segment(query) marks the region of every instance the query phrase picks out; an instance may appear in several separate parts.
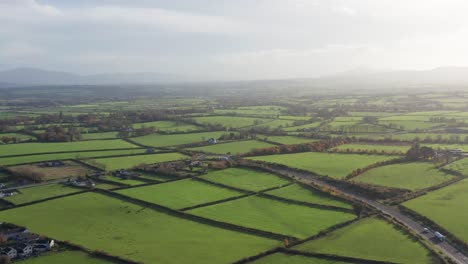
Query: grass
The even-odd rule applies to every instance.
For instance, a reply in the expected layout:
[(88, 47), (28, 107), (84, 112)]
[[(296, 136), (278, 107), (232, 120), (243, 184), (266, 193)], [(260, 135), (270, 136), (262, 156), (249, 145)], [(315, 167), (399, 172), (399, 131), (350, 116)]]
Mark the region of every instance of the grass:
[(257, 149), (272, 147), (273, 145), (269, 143), (253, 140), (249, 140), (245, 141), (241, 141), (228, 143), (217, 144), (200, 147), (192, 148), (188, 149), (190, 150), (199, 151), (211, 153), (222, 154), (231, 153), (235, 154), (240, 153), (245, 153)]
[(226, 127), (229, 127), (236, 128), (254, 126), (257, 121), (259, 126), (267, 123), (271, 121), (273, 121), (273, 119), (256, 118), (250, 117), (223, 116), (208, 116), (206, 117), (198, 117), (194, 118), (197, 123), (204, 124), (221, 124)]
[(254, 157), (249, 157), (248, 159), (271, 162), (285, 165), (290, 167), (310, 171), (322, 175), (326, 175), (335, 178), (343, 178), (356, 169), (365, 167), (371, 164), (382, 161), (393, 159), (394, 157), (378, 155), (341, 154), (312, 152), (303, 152), (305, 153), (285, 154), (273, 155)]
[(293, 126), (285, 128), (282, 130), (289, 131), (299, 131), (304, 130), (317, 128), (320, 124), (320, 122), (313, 122), (313, 123), (297, 126)]
[(125, 189), (117, 191), (119, 193), (142, 200), (161, 205), (177, 209), (215, 201), (241, 195), (242, 193), (191, 179), (186, 179), (162, 184), (153, 185), (135, 188)]
[(61, 264), (65, 263), (70, 264), (84, 264), (82, 263), (91, 264), (107, 264), (114, 263), (99, 258), (93, 257), (83, 252), (79, 251), (63, 251), (56, 253), (42, 254), (37, 257), (31, 257), (21, 261), (20, 263), (25, 264)]
[(419, 243), (396, 229), (390, 224), (384, 221), (373, 218), (368, 218), (337, 230), (321, 238), (304, 243), (293, 248), (297, 250), (309, 252), (329, 254), (359, 258), (400, 263), (434, 263), (428, 251)]
[(177, 178), (176, 176), (150, 172), (138, 171), (138, 174), (139, 172), (141, 178), (150, 179), (148, 180), (165, 181), (171, 180)]
[(106, 139), (112, 139), (117, 138), (117, 136), (118, 132), (103, 132), (101, 133), (88, 133), (82, 134), (82, 139), (85, 140), (89, 140)]
[(406, 120), (404, 121), (401, 120), (397, 121), (379, 121), (379, 124), (387, 125), (388, 124), (395, 124), (398, 128), (403, 127), (403, 130), (411, 131), (417, 129), (430, 129), (437, 126), (444, 126), (444, 123), (439, 123), (420, 121), (416, 121)]
[(468, 159), (464, 158), (451, 163), (445, 166), (444, 168), (450, 169), (458, 172), (466, 176), (468, 176)]
[(408, 201), (403, 204), (405, 206), (416, 211), (432, 220), (443, 227), (456, 236), (468, 243), (468, 222), (465, 220), (468, 219), (468, 205), (466, 201), (468, 200), (468, 180), (466, 179), (459, 182), (435, 191), (429, 193), (413, 200)]
[(286, 203), (270, 199), (253, 196), (210, 206), (198, 208), (187, 212), (218, 220), (249, 227), (296, 237), (303, 238), (316, 234), (322, 230), (339, 223), (353, 219), (355, 216), (351, 214), (328, 210), (324, 210)]
[(82, 141), (74, 142), (52, 143), (30, 143), (14, 144), (0, 145), (0, 156), (20, 155), (25, 154), (56, 152), (93, 150), (110, 149), (137, 148), (139, 147), (125, 141), (118, 139), (114, 140), (104, 140)]
[(346, 150), (348, 149), (356, 151), (354, 152), (366, 151), (364, 150), (371, 151), (383, 152), (382, 151), (389, 153), (395, 152), (396, 153), (406, 153), (406, 151), (412, 146), (408, 145), (389, 145), (369, 144), (343, 144), (345, 145), (341, 145), (334, 148), (333, 149), (342, 150)]
[(60, 184), (50, 184), (44, 185), (37, 186), (18, 189), (20, 193), (12, 196), (5, 197), (4, 199), (11, 202), (15, 204), (21, 204), (43, 199), (81, 191), (81, 189), (70, 187)]
[(154, 127), (158, 130), (160, 131), (171, 132), (185, 132), (194, 131), (202, 129), (202, 127), (197, 126), (189, 124), (177, 122), (175, 121), (155, 121), (153, 122), (137, 123), (132, 125), (135, 128), (150, 127)]
[(345, 202), (335, 199), (332, 197), (309, 188), (304, 187), (298, 184), (294, 184), (292, 185), (270, 191), (266, 192), (268, 194), (289, 199), (294, 200), (311, 203), (317, 204), (334, 206), (343, 208), (352, 209), (351, 205)]
[(179, 153), (164, 153), (160, 154), (141, 155), (121, 157), (99, 158), (93, 160), (106, 166), (106, 170), (111, 171), (122, 168), (126, 169), (134, 167), (141, 164), (149, 164), (179, 160), (188, 158), (184, 155)]
[(261, 135), (257, 135), (257, 138), (264, 139), (273, 142), (286, 145), (297, 144), (298, 144), (317, 141), (317, 139), (313, 139), (300, 137), (290, 136), (275, 136)]
[(227, 169), (209, 172), (207, 175), (201, 177), (215, 182), (216, 182), (246, 190), (253, 191), (258, 191), (263, 190), (274, 187), (283, 185), (288, 183), (289, 181), (275, 175), (268, 173), (254, 170), (239, 168), (231, 168)]
[(92, 250), (101, 250), (111, 254), (136, 261), (148, 263), (166, 263), (170, 264), (185, 263), (203, 264), (208, 263), (231, 263), (246, 256), (254, 255), (260, 252), (279, 245), (279, 241), (272, 240), (242, 233), (218, 228), (172, 216), (106, 196), (95, 193), (87, 193), (13, 209), (0, 212), (0, 220), (28, 227), (33, 232), (43, 234), (61, 240), (68, 240)]
[(106, 180), (118, 183), (126, 184), (131, 186), (144, 184), (145, 182), (133, 179), (123, 179), (119, 177), (110, 175), (108, 175), (103, 178), (105, 180)]
[(179, 134), (169, 135), (153, 134), (140, 137), (132, 138), (131, 140), (140, 144), (155, 147), (164, 147), (178, 145), (182, 145), (192, 143), (203, 142), (211, 138), (218, 138), (227, 132), (219, 131), (217, 132), (209, 132), (197, 133)]
[(74, 159), (78, 159), (99, 157), (108, 156), (125, 155), (140, 154), (145, 152), (145, 149), (130, 149), (128, 150), (113, 150), (99, 151), (79, 152), (75, 152), (55, 154), (41, 154), (24, 156), (0, 158), (0, 165), (9, 165), (29, 163), (39, 162), (46, 161), (55, 160)]
[(421, 189), (437, 185), (452, 179), (455, 177), (435, 169), (433, 163), (421, 162), (414, 163), (394, 164), (379, 167), (372, 169), (356, 177), (352, 180), (377, 185), (413, 190)]
[(297, 255), (293, 255), (281, 253), (274, 253), (276, 254), (269, 255), (261, 258), (255, 261), (248, 263), (255, 264), (347, 264), (351, 262), (347, 262), (325, 259), (312, 257)]

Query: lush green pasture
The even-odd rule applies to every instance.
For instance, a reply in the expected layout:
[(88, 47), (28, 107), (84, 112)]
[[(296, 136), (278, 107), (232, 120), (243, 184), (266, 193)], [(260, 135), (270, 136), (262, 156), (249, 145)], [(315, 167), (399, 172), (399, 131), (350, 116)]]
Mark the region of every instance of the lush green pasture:
[(451, 140), (456, 139), (458, 138), (462, 143), (466, 137), (462, 134), (438, 133), (405, 133), (403, 134), (396, 134), (389, 136), (393, 139), (395, 139), (407, 141), (412, 141), (416, 139), (423, 140), (427, 139), (434, 140), (442, 139), (445, 140)]
[(100, 151), (74, 152), (55, 154), (41, 154), (24, 156), (0, 158), (0, 165), (11, 165), (16, 164), (31, 163), (45, 161), (55, 160), (72, 159), (76, 159), (91, 158), (109, 156), (124, 155), (128, 155), (144, 153), (146, 149), (130, 149), (126, 150), (116, 150)]
[(287, 127), (292, 126), (293, 122), (293, 120), (275, 119), (274, 120), (266, 121), (258, 125), (254, 126), (255, 127), (262, 127), (277, 128), (281, 127), (283, 128)]
[(174, 161), (187, 158), (189, 157), (179, 153), (163, 153), (161, 154), (137, 155), (133, 156), (117, 157), (103, 158), (93, 159), (97, 162), (106, 165), (106, 170), (110, 171), (122, 168), (131, 168), (141, 164), (149, 164), (165, 162), (170, 161)]
[(368, 150), (366, 151), (373, 151), (390, 153), (394, 152), (399, 153), (406, 153), (406, 151), (412, 146), (408, 145), (392, 145), (372, 144), (343, 144), (345, 145), (341, 145), (334, 148), (332, 149), (341, 150), (348, 150), (346, 149), (352, 150), (356, 152)]
[(347, 122), (358, 121), (362, 121), (363, 117), (359, 116), (344, 116), (342, 117), (335, 117), (334, 120), (336, 122)]
[(450, 169), (458, 172), (463, 174), (464, 175), (468, 176), (468, 159), (464, 158), (465, 159), (458, 160), (447, 165), (444, 168)]
[(288, 136), (275, 136), (261, 135), (257, 135), (257, 138), (261, 139), (265, 139), (269, 141), (274, 142), (281, 144), (288, 145), (295, 144), (299, 144), (304, 143), (317, 141), (317, 139), (306, 138), (302, 137)]
[(49, 184), (45, 185), (23, 188), (19, 189), (19, 193), (15, 195), (6, 197), (4, 199), (11, 202), (15, 204), (20, 204), (30, 202), (47, 198), (77, 192), (82, 190), (60, 184)]
[(442, 226), (453, 234), (468, 243), (468, 222), (465, 220), (468, 219), (468, 181), (466, 179), (462, 181), (429, 193), (416, 199), (405, 202), (403, 205), (420, 213)]
[(400, 120), (398, 121), (379, 121), (379, 123), (384, 125), (393, 124), (397, 126), (397, 128), (402, 128), (407, 131), (412, 131), (418, 129), (422, 130), (434, 128), (433, 127), (443, 126), (446, 124), (442, 123), (437, 123), (431, 122), (419, 121), (403, 120), (405, 121)]
[(371, 116), (382, 117), (394, 115), (396, 113), (382, 112), (349, 112), (348, 114), (352, 116), (360, 116), (362, 117), (367, 116)]
[(0, 156), (18, 155), (25, 154), (43, 153), (52, 152), (66, 152), (92, 150), (111, 149), (134, 148), (138, 148), (138, 146), (132, 144), (125, 141), (118, 139), (113, 140), (104, 140), (82, 141), (74, 142), (52, 143), (30, 143), (14, 144), (0, 145)]
[(211, 138), (216, 139), (227, 132), (219, 131), (217, 132), (190, 133), (188, 134), (179, 134), (169, 135), (153, 134), (140, 137), (132, 138), (132, 140), (140, 144), (155, 147), (164, 147), (176, 145), (180, 145), (192, 143), (203, 142)]
[(117, 138), (117, 136), (118, 132), (103, 132), (101, 133), (86, 133), (82, 134), (82, 139), (84, 140), (88, 140), (105, 139), (112, 139)]
[(186, 179), (167, 183), (120, 190), (118, 192), (122, 194), (142, 200), (177, 209), (224, 199), (236, 196), (243, 194), (242, 193), (228, 189), (219, 187), (206, 183), (190, 179)]
[(139, 172), (141, 178), (142, 178), (159, 181), (166, 181), (171, 180), (177, 178), (176, 176), (163, 174), (157, 174), (155, 173), (138, 171), (138, 174)]
[(283, 185), (288, 183), (289, 181), (272, 174), (264, 172), (254, 170), (239, 168), (228, 168), (230, 169), (219, 170), (210, 172), (206, 175), (201, 177), (215, 182), (251, 191), (258, 191), (263, 190), (274, 187)]
[(435, 150), (445, 150), (456, 149), (460, 149), (464, 151), (468, 151), (468, 144), (430, 144), (422, 143), (421, 146), (427, 146), (432, 148)]
[(202, 127), (197, 126), (189, 124), (173, 121), (156, 121), (152, 122), (138, 123), (133, 124), (134, 128), (150, 127), (154, 127), (158, 130), (160, 131), (171, 132), (185, 132), (194, 131), (202, 129)]
[(345, 202), (335, 199), (329, 195), (323, 194), (310, 188), (303, 187), (297, 183), (292, 185), (270, 191), (266, 193), (276, 196), (294, 200), (305, 202), (318, 204), (335, 206), (350, 209), (353, 207), (351, 205)]
[(280, 242), (238, 232), (222, 229), (172, 216), (116, 199), (95, 193), (88, 193), (77, 195), (0, 212), (0, 220), (28, 227), (33, 232), (47, 235), (62, 240), (67, 240), (92, 250), (101, 250), (111, 254), (141, 262), (150, 263), (195, 263), (231, 263), (247, 256), (254, 255), (260, 252), (279, 245)]
[(299, 131), (311, 129), (317, 128), (320, 124), (320, 122), (314, 122), (312, 123), (298, 126), (294, 126), (283, 128), (284, 131), (290, 131), (288, 132)]
[(352, 180), (377, 185), (407, 189), (412, 190), (421, 189), (437, 185), (452, 179), (455, 177), (435, 169), (433, 163), (421, 162), (417, 162), (413, 163), (395, 164), (378, 167), (370, 170), (354, 178)]
[(310, 241), (299, 245), (293, 248), (303, 251), (336, 255), (367, 259), (393, 262), (400, 263), (434, 263), (429, 252), (420, 244), (407, 235), (396, 229), (390, 224), (384, 221), (372, 218), (368, 218), (335, 231), (319, 239)]
[(324, 210), (291, 204), (285, 203), (270, 199), (253, 196), (210, 206), (193, 209), (188, 212), (205, 217), (254, 228), (302, 238), (310, 236), (317, 233), (322, 230), (339, 223), (353, 219), (355, 216), (352, 214), (328, 210)]
[(132, 186), (137, 185), (143, 184), (147, 182), (145, 182), (133, 179), (123, 179), (119, 177), (111, 175), (108, 175), (103, 178), (103, 179), (114, 182), (119, 183), (130, 185)]
[(281, 164), (294, 168), (310, 171), (321, 175), (325, 175), (336, 178), (342, 178), (346, 176), (356, 169), (365, 167), (371, 164), (382, 161), (393, 159), (395, 157), (379, 155), (342, 154), (311, 152), (304, 152), (306, 153), (284, 154), (253, 157), (249, 157), (248, 159), (270, 162)]
[(350, 262), (337, 261), (312, 257), (297, 255), (292, 255), (281, 253), (274, 253), (276, 254), (269, 255), (261, 258), (255, 261), (248, 263), (257, 264), (349, 264)]
[(274, 146), (272, 144), (260, 141), (254, 140), (249, 140), (245, 141), (241, 141), (228, 143), (216, 144), (201, 147), (191, 148), (189, 150), (199, 151), (211, 153), (222, 154), (230, 153), (234, 154), (241, 153), (245, 153), (257, 149), (266, 148)]
[(295, 120), (306, 121), (310, 119), (312, 117), (310, 116), (301, 116), (287, 115), (283, 115), (285, 116), (280, 116), (278, 117), (282, 119)]
[(114, 263), (103, 259), (93, 257), (83, 252), (79, 251), (63, 251), (63, 252), (43, 254), (37, 257), (31, 257), (24, 260), (19, 263), (23, 264), (81, 264), (107, 264)]
[(334, 260), (309, 257), (298, 255), (293, 255), (281, 253), (276, 253), (259, 259), (248, 263), (257, 264), (349, 264), (352, 262), (346, 262)]
[(258, 125), (262, 125), (263, 123), (267, 123), (273, 121), (273, 119), (256, 118), (248, 117), (226, 116), (209, 116), (205, 117), (198, 117), (194, 118), (197, 123), (206, 124), (222, 124), (223, 126), (235, 128), (246, 127), (252, 126), (257, 124)]

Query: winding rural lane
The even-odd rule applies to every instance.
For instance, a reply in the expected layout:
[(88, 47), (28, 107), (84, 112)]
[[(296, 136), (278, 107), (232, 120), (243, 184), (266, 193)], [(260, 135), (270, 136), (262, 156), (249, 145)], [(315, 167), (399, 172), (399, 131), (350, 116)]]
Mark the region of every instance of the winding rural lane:
[[(425, 227), (407, 216), (402, 214), (399, 210), (387, 205), (383, 204), (347, 189), (340, 188), (339, 186), (332, 186), (327, 182), (320, 179), (320, 176), (313, 175), (313, 174), (288, 168), (278, 167), (269, 167), (270, 170), (289, 177), (293, 176), (298, 180), (305, 183), (311, 183), (318, 186), (330, 188), (338, 193), (342, 193), (379, 211), (382, 213), (394, 218), (398, 221), (417, 233), (427, 241), (435, 246), (439, 250), (452, 259), (455, 263), (462, 264), (468, 264), (468, 257), (453, 246), (447, 242), (442, 242), (437, 239), (432, 232), (424, 232)], [(256, 162), (243, 160), (239, 164), (245, 163), (247, 165), (257, 166)]]

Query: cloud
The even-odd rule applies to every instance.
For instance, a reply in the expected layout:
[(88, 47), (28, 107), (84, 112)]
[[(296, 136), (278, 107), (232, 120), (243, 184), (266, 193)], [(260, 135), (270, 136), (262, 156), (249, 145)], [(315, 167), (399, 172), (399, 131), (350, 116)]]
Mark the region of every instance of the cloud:
[(341, 14), (350, 15), (356, 15), (357, 13), (358, 12), (354, 9), (350, 7), (344, 6), (336, 6), (331, 8), (333, 12)]
[(22, 42), (9, 42), (0, 46), (0, 56), (3, 57), (27, 57), (44, 54), (46, 52), (41, 48), (28, 43)]

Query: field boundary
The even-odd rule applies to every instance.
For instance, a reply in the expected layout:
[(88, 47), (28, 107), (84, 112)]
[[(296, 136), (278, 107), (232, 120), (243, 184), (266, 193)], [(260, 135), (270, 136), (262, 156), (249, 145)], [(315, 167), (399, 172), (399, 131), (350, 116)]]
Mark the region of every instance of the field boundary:
[(335, 206), (318, 204), (314, 203), (305, 202), (286, 198), (273, 195), (265, 193), (259, 193), (259, 196), (265, 198), (283, 202), (290, 204), (294, 204), (308, 207), (313, 208), (328, 210), (338, 211), (343, 212), (356, 214), (354, 210)]

